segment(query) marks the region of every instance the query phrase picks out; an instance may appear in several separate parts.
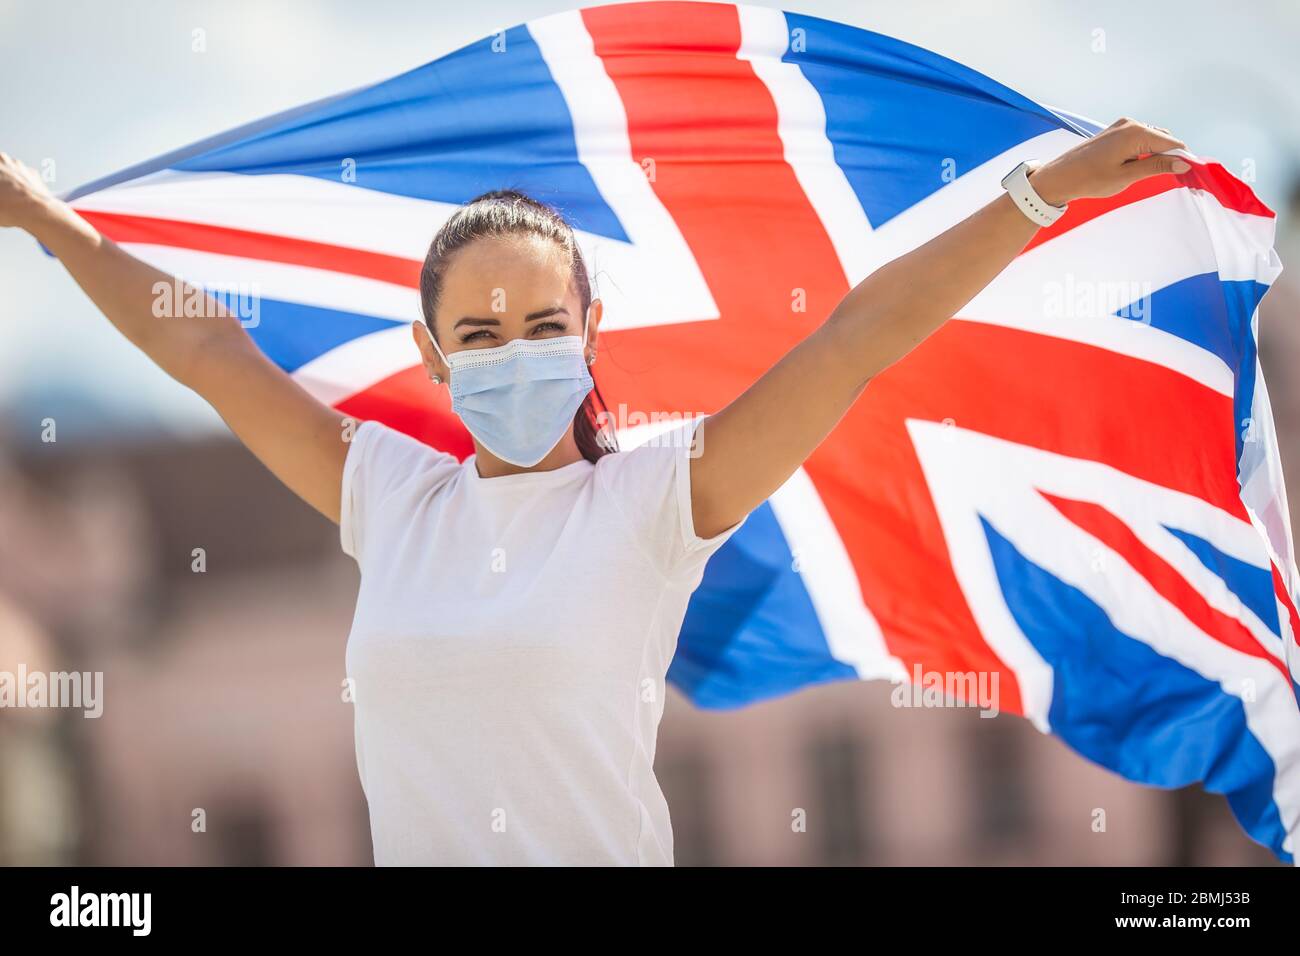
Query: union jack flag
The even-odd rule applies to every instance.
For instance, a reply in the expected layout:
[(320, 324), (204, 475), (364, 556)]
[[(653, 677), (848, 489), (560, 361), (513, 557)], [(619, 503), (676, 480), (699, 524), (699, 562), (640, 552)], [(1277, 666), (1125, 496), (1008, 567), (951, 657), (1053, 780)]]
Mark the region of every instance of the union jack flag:
[[(875, 381), (832, 436), (713, 559), (688, 612), (670, 677), (697, 705), (727, 708), (838, 678), (914, 680), (917, 673), (997, 674), (1003, 709), (1021, 714), (1089, 758), (1131, 779), (1166, 788), (1197, 782), (1226, 796), (1246, 831), (1288, 860), (1300, 819), (1300, 717), (1296, 697), (1297, 573), (1267, 391), (1257, 361), (1257, 304), (1281, 268), (1272, 247), (1274, 215), (1220, 165), (1194, 157), (1190, 173), (1152, 178), (1111, 199), (1077, 202), (938, 333)], [(220, 294), (255, 286), (260, 307), (248, 330), (262, 349), (317, 397), (358, 418), (377, 418), (462, 457), (472, 449), (466, 431), (417, 366), (406, 323), (419, 316), (417, 275), (431, 235), (457, 205), (486, 190), (515, 186), (557, 206), (576, 227), (606, 309), (599, 383), (613, 407), (633, 410), (623, 443), (653, 432), (653, 413), (713, 413), (819, 324), (854, 283), (986, 204), (1019, 160), (1051, 158), (1098, 129), (1091, 121), (1043, 106), (965, 67), (898, 40), (803, 15), (727, 3), (631, 3), (559, 14), (500, 32), (393, 79), (244, 126), (85, 186), (68, 197), (86, 219), (139, 257)]]

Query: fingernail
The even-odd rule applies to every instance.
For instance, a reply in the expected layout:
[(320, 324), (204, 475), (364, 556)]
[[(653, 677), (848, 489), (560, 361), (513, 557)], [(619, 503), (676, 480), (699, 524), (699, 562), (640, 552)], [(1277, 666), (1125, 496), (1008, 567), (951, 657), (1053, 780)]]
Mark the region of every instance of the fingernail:
[(1188, 163), (1180, 159), (1178, 159), (1173, 162), (1172, 167), (1173, 172), (1177, 174), (1187, 173), (1191, 168)]

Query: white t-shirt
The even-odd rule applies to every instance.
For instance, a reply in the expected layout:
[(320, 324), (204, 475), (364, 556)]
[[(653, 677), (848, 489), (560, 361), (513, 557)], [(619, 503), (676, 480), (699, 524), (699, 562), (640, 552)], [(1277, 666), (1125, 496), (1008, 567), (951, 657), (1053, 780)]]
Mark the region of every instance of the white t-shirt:
[(672, 836), (667, 806), (653, 772), (656, 736), (664, 705), (665, 679), (688, 602), (708, 558), (736, 528), (705, 541), (694, 533), (690, 494), (689, 423), (657, 443), (544, 472), (489, 478), (479, 476), (472, 456), (463, 463), (378, 423), (366, 422), (355, 432), (343, 475), (340, 530), (343, 549), (359, 563), (362, 579), (347, 651), (347, 673), (353, 681), (358, 768), (369, 808), (376, 864), (672, 864)]

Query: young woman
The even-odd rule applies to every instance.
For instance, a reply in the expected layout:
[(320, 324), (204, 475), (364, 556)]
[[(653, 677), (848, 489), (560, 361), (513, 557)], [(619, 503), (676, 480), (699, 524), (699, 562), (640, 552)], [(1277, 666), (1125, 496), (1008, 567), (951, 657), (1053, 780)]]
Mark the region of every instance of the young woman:
[(938, 237), (873, 273), (847, 295), (827, 321), (722, 411), (666, 441), (610, 454), (594, 428), (593, 384), (587, 368), (596, 361), (602, 312), (571, 231), (555, 212), (515, 192), (488, 193), (459, 209), (435, 236), (421, 275), (422, 320), (411, 325), (415, 347), (434, 387), (445, 387), (474, 440), (475, 454), (462, 463), (375, 422), (353, 424), (310, 396), (259, 352), (235, 319), (155, 319), (152, 289), (169, 277), (124, 253), (46, 191), (33, 171), (0, 153), (0, 225), (24, 228), (54, 253), (113, 324), (169, 374), (205, 397), (252, 452), (296, 494), (340, 526), (342, 546), (360, 564), (361, 584), (346, 662), (355, 686), (356, 745), (377, 863), (669, 864), (672, 860), (670, 817), (652, 767), (666, 674), (687, 604), (710, 554), (812, 454), (874, 376), (909, 352), (996, 277), (1056, 211), (1074, 198), (1110, 196), (1144, 177), (1189, 169), (1181, 159), (1158, 154), (1184, 145), (1163, 131), (1125, 119), (1045, 165), (1008, 177), (1008, 192)]

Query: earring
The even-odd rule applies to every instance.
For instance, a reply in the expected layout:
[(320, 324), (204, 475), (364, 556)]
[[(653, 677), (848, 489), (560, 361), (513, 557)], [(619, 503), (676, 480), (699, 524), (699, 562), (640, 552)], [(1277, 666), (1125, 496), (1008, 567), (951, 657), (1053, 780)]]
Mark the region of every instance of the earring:
[(438, 385), (442, 383), (442, 379), (440, 375), (435, 374), (431, 376), (431, 380), (433, 384)]
[(594, 352), (587, 357), (587, 363), (589, 366), (594, 365), (596, 359), (596, 355)]

